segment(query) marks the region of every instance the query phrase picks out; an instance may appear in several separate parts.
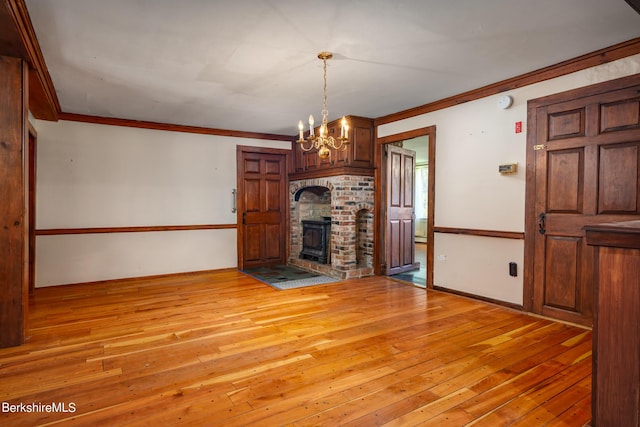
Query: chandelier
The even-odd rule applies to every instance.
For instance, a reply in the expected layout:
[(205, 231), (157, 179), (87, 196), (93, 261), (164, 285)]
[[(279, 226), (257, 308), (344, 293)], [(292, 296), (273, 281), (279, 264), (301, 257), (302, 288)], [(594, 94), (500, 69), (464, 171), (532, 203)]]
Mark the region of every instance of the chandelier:
[(335, 137), (328, 135), (327, 118), (328, 113), (327, 106), (327, 61), (333, 57), (333, 54), (329, 52), (320, 52), (317, 57), (323, 61), (323, 79), (324, 83), (323, 90), (323, 100), (322, 123), (316, 136), (314, 132), (314, 120), (313, 115), (309, 115), (309, 136), (305, 139), (303, 133), (304, 127), (302, 120), (298, 122), (299, 134), (298, 142), (300, 147), (303, 151), (308, 151), (316, 149), (320, 158), (328, 158), (331, 154), (330, 148), (332, 149), (344, 151), (349, 144), (348, 134), (349, 126), (344, 116), (342, 119), (340, 137)]

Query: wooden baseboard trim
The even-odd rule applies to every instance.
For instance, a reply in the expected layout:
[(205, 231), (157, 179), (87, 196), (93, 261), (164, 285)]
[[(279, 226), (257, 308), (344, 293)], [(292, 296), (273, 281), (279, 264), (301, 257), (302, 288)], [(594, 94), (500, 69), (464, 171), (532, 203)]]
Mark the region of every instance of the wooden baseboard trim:
[(467, 298), (497, 305), (507, 308), (522, 312), (525, 312), (523, 306), (516, 304), (503, 301), (468, 293), (462, 291), (454, 290), (439, 286), (434, 285), (433, 290), (444, 292)]
[(50, 235), (96, 234), (115, 233), (148, 232), (183, 231), (200, 230), (233, 229), (237, 228), (237, 224), (205, 224), (203, 225), (180, 225), (158, 226), (146, 226), (124, 227), (106, 227), (84, 228), (71, 228), (49, 229), (39, 229), (35, 231), (36, 236)]
[(116, 284), (121, 283), (127, 283), (133, 281), (141, 281), (161, 279), (185, 277), (204, 274), (229, 272), (234, 271), (239, 271), (234, 267), (230, 268), (227, 268), (193, 271), (173, 273), (169, 273), (136, 277), (131, 277), (85, 282), (81, 282), (46, 286), (36, 287), (36, 290), (40, 289), (43, 290), (49, 288), (53, 288), (61, 286), (87, 286), (108, 283), (112, 283)]
[(434, 232), (437, 233), (452, 234), (467, 235), (487, 237), (502, 238), (509, 239), (524, 240), (525, 236), (524, 232), (499, 231), (495, 230), (468, 229), (464, 228), (442, 227), (436, 226), (438, 227), (434, 227)]

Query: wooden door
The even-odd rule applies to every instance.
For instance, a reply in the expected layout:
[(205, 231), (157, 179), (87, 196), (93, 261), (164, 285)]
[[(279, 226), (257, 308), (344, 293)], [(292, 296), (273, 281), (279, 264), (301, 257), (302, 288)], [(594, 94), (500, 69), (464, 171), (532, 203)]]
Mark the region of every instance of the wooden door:
[(287, 254), (287, 233), (288, 216), (287, 177), (288, 151), (284, 150), (250, 147), (238, 147), (237, 159), (238, 169), (238, 268), (242, 269), (277, 264), (286, 264)]
[(386, 269), (385, 274), (390, 275), (397, 274), (417, 269), (419, 265), (414, 262), (415, 218), (414, 192), (415, 152), (389, 144), (386, 147), (386, 223), (385, 230), (386, 252)]
[(634, 78), (630, 87), (609, 90), (607, 85), (576, 91), (552, 98), (537, 107), (533, 101), (529, 111), (530, 129), (534, 135), (529, 140), (528, 155), (529, 171), (535, 181), (528, 181), (527, 188), (533, 198), (527, 219), (529, 240), (527, 256), (533, 256), (532, 296), (531, 311), (547, 316), (586, 325), (593, 324), (594, 282), (594, 248), (586, 244), (584, 227), (590, 225), (640, 219), (640, 78)]

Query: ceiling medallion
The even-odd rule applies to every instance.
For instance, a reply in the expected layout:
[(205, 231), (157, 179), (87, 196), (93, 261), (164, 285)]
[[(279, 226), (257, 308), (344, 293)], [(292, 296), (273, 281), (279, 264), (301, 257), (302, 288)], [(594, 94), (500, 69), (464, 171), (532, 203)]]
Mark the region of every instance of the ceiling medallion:
[(342, 119), (340, 137), (335, 137), (328, 135), (327, 120), (328, 113), (327, 106), (327, 61), (333, 57), (332, 52), (320, 52), (317, 57), (323, 61), (323, 99), (322, 122), (317, 136), (314, 131), (314, 120), (313, 115), (309, 115), (309, 136), (305, 139), (303, 134), (304, 130), (304, 126), (301, 119), (298, 124), (299, 132), (299, 137), (298, 141), (300, 148), (304, 151), (309, 151), (313, 149), (317, 149), (319, 157), (323, 158), (328, 158), (331, 154), (330, 149), (341, 150), (345, 150), (350, 143), (348, 137), (349, 126), (344, 116)]

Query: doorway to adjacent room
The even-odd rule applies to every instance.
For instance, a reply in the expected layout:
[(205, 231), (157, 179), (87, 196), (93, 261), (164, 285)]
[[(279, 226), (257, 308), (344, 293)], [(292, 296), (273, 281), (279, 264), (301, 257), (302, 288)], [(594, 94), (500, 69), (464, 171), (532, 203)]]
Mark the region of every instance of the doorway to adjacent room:
[[(381, 273), (410, 282), (419, 287), (433, 288), (433, 239), (434, 185), (435, 171), (434, 167), (435, 151), (435, 126), (380, 138), (378, 151), (382, 173), (380, 179), (382, 189), (380, 205), (384, 207), (383, 214), (379, 224), (382, 241), (379, 247), (381, 255)], [(397, 185), (394, 181), (407, 181), (408, 185), (401, 184), (403, 206), (410, 206), (409, 212), (410, 218), (405, 213), (394, 220), (395, 213), (393, 187)], [(405, 170), (410, 162), (402, 162), (394, 166), (394, 157), (400, 157), (396, 154), (384, 154), (389, 151), (388, 147), (401, 147), (399, 152), (408, 153), (405, 158), (413, 157), (412, 171)], [(394, 222), (400, 231), (394, 234), (393, 229)], [(399, 151), (394, 148), (392, 152)], [(411, 196), (413, 200), (407, 201)], [(394, 235), (400, 236), (394, 239)]]

